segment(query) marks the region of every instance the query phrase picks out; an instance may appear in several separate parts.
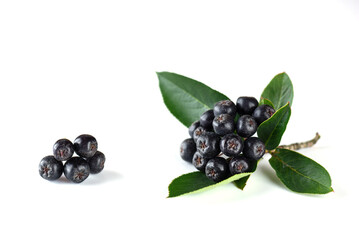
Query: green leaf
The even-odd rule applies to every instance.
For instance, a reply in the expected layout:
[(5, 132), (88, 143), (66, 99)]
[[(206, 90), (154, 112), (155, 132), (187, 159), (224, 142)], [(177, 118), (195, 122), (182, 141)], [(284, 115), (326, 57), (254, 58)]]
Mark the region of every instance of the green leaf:
[(275, 171), (280, 180), (291, 190), (296, 192), (303, 193), (323, 194), (328, 193), (333, 191), (331, 184), (331, 179), (329, 173), (320, 165), (311, 159), (305, 156), (293, 151), (285, 149), (276, 149), (269, 161), (272, 167)]
[(276, 75), (266, 87), (263, 92), (261, 96), (261, 98), (265, 98), (270, 100), (273, 104), (276, 110), (280, 108), (289, 102), (291, 106), (293, 99), (294, 94), (293, 90), (293, 86), (291, 81), (289, 77), (286, 73), (281, 73), (277, 75)]
[(183, 124), (188, 127), (195, 121), (199, 120), (201, 114), (207, 110), (212, 109), (215, 103), (221, 100), (229, 99), (227, 96), (211, 88), (200, 82), (174, 73), (166, 72), (158, 72), (157, 75), (159, 80), (159, 84), (163, 99), (165, 104), (171, 113)]
[(201, 172), (197, 171), (182, 175), (174, 179), (170, 184), (168, 188), (169, 192), (168, 198), (175, 197), (186, 194), (191, 193), (195, 193), (211, 189), (215, 187), (229, 183), (239, 179), (250, 175), (252, 173), (243, 173), (234, 175), (218, 183), (215, 182), (207, 178), (205, 174)]
[(242, 190), (243, 190), (246, 185), (247, 182), (250, 176), (246, 176), (246, 177), (241, 178), (237, 180), (233, 181), (233, 184), (238, 188)]
[(261, 98), (259, 104), (260, 105), (268, 105), (272, 107), (273, 108), (275, 108), (273, 104), (269, 99), (265, 98)]
[(273, 116), (265, 121), (258, 127), (257, 132), (259, 138), (265, 143), (266, 147), (266, 149), (271, 150), (276, 148), (280, 143), (282, 136), (284, 133), (291, 114), (291, 110), (288, 102), (287, 105), (284, 106), (274, 113)]

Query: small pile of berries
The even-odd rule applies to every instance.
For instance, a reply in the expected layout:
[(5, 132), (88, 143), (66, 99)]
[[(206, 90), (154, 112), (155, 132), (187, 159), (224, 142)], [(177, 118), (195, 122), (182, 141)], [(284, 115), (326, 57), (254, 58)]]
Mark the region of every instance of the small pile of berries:
[(181, 143), (180, 150), (180, 154), (182, 159), (191, 163), (200, 171), (204, 172), (208, 178), (216, 182), (221, 181), (235, 174), (254, 171), (257, 165), (257, 161), (265, 154), (265, 144), (257, 137), (253, 136), (256, 132), (259, 125), (273, 115), (276, 111), (270, 106), (265, 104), (259, 105), (257, 100), (253, 97), (238, 97), (236, 104), (229, 100), (223, 100), (216, 103), (213, 108), (205, 112), (201, 115), (199, 120), (192, 123), (188, 130), (191, 138), (186, 139)]
[[(105, 161), (105, 155), (101, 152), (97, 150), (98, 146), (97, 140), (92, 135), (84, 134), (77, 137), (74, 141), (74, 143), (67, 139), (59, 139), (53, 146), (53, 155), (47, 156), (42, 159), (39, 164), (39, 173), (41, 177), (47, 180), (55, 180), (61, 177), (62, 173), (64, 173), (65, 177), (72, 182), (76, 183), (80, 183), (87, 179), (90, 173), (93, 174), (99, 173), (103, 170)], [(74, 152), (79, 156), (73, 156)], [(64, 160), (66, 164), (62, 164)]]

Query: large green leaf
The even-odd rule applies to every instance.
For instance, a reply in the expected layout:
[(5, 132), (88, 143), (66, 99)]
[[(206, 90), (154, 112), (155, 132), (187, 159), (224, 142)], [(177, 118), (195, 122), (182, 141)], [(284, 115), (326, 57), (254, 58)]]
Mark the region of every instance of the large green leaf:
[(320, 165), (311, 159), (296, 152), (290, 150), (284, 149), (276, 149), (269, 161), (272, 167), (276, 172), (276, 173), (279, 178), (287, 187), (293, 191), (303, 193), (324, 194), (333, 191), (331, 184), (331, 179), (329, 173)]
[(169, 192), (168, 198), (175, 197), (186, 194), (191, 193), (199, 192), (211, 189), (218, 186), (230, 183), (239, 179), (250, 175), (252, 173), (243, 173), (234, 175), (218, 183), (215, 182), (207, 178), (205, 174), (201, 172), (197, 171), (182, 175), (174, 179), (170, 184), (168, 188)]
[(266, 149), (271, 150), (276, 148), (280, 143), (282, 136), (284, 133), (291, 114), (291, 110), (288, 102), (287, 104), (274, 113), (273, 116), (265, 121), (258, 127), (257, 132), (259, 138), (265, 143)]
[(207, 110), (212, 109), (215, 103), (221, 100), (229, 99), (228, 97), (221, 93), (209, 87), (202, 83), (178, 74), (167, 72), (158, 72), (157, 75), (159, 80), (159, 84), (163, 99), (165, 104), (171, 113), (183, 124), (188, 127), (195, 121), (199, 120), (201, 114)]
[(294, 95), (292, 82), (287, 74), (283, 72), (275, 76), (271, 81), (266, 87), (263, 92), (261, 96), (261, 98), (265, 98), (270, 100), (273, 104), (276, 110), (280, 108), (289, 102), (291, 106), (293, 101), (293, 97)]

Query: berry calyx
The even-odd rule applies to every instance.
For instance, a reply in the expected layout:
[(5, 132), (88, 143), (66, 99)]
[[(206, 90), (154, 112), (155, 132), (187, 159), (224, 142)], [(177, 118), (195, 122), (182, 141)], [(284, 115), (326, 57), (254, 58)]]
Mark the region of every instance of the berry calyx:
[(59, 139), (58, 142), (57, 140), (53, 146), (53, 153), (56, 160), (61, 161), (65, 161), (69, 159), (73, 156), (74, 151), (74, 147), (71, 141), (67, 139)]
[(227, 162), (224, 158), (220, 157), (216, 157), (214, 158), (209, 160), (205, 168), (205, 173), (208, 178), (216, 182), (219, 182), (227, 178), (229, 175), (228, 163)]
[(63, 165), (61, 161), (56, 160), (54, 156), (45, 156), (40, 162), (38, 167), (40, 176), (45, 179), (48, 180), (54, 180), (59, 179), (63, 172)]
[(243, 141), (241, 137), (236, 134), (226, 134), (220, 141), (220, 148), (221, 152), (227, 156), (237, 156), (242, 152), (243, 148)]
[(85, 134), (78, 136), (74, 141), (74, 149), (77, 155), (81, 156), (79, 157), (87, 158), (91, 157), (96, 153), (98, 146), (97, 141), (93, 136), (86, 134)]

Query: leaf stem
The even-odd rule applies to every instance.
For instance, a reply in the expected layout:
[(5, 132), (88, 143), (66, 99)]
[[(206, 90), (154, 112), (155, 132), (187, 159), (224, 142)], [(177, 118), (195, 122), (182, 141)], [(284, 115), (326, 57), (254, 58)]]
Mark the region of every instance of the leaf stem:
[[(307, 148), (311, 147), (316, 144), (320, 137), (319, 133), (317, 132), (314, 138), (308, 141), (296, 143), (294, 143), (287, 145), (281, 145), (276, 148), (278, 148), (292, 150), (298, 150), (303, 148)], [(273, 153), (275, 152), (275, 148), (274, 150), (266, 150), (267, 153)]]

